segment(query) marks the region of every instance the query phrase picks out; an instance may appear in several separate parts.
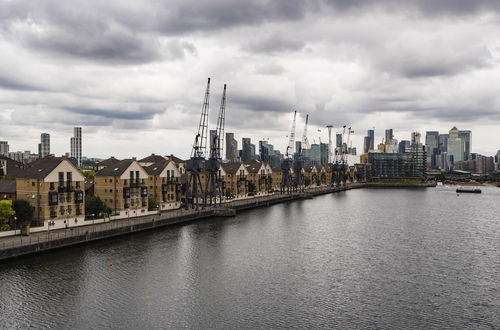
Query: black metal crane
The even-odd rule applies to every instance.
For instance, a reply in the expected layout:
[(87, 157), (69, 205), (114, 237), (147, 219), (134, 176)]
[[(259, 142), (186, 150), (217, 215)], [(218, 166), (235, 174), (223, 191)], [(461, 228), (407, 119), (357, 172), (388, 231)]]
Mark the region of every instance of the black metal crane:
[(224, 188), (224, 183), (220, 173), (220, 163), (222, 156), (225, 119), (226, 93), (226, 83), (224, 86), (218, 117), (216, 131), (215, 135), (211, 137), (211, 145), (210, 156), (206, 163), (207, 180), (205, 190), (205, 199), (204, 201), (206, 205), (221, 205)]
[(208, 80), (203, 103), (198, 130), (194, 142), (190, 159), (186, 161), (186, 169), (188, 173), (187, 180), (185, 205), (186, 209), (192, 208), (198, 210), (201, 206), (203, 209), (205, 197), (203, 190), (203, 186), (200, 178), (200, 174), (205, 171), (205, 155), (207, 142), (208, 124), (209, 101), (210, 87), (210, 77)]

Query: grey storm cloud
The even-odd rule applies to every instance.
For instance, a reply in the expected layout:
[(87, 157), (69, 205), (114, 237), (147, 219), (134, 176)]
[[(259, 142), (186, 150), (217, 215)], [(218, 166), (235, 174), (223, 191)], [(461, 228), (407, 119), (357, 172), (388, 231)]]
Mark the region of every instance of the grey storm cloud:
[(286, 36), (272, 35), (272, 36), (261, 38), (255, 39), (250, 41), (243, 46), (244, 50), (257, 53), (274, 53), (294, 51), (299, 51), (303, 49), (306, 45), (304, 41), (290, 38)]
[[(500, 121), (500, 98), (495, 88), (500, 75), (500, 0), (250, 0), (246, 1), (226, 0), (200, 1), (191, 0), (145, 1), (91, 0), (63, 1), (49, 0), (27, 1), (0, 1), (0, 51), (3, 59), (0, 64), (0, 129), (1, 139), (8, 139), (16, 128), (21, 131), (28, 128), (25, 118), (30, 117), (42, 127), (31, 130), (75, 125), (102, 126), (112, 134), (126, 130), (141, 130), (143, 135), (151, 138), (155, 128), (171, 140), (180, 132), (193, 131), (197, 124), (206, 77), (212, 77), (216, 83), (228, 83), (228, 125), (243, 131), (248, 125), (254, 132), (289, 130), (288, 116), (295, 108), (303, 114), (309, 113), (311, 125), (348, 123), (367, 126), (383, 126), (387, 117), (419, 123), (434, 120), (464, 122), (485, 119)], [(213, 85), (212, 116), (219, 104), (221, 87)]]
[(415, 10), (427, 15), (433, 16), (440, 15), (471, 15), (483, 11), (500, 11), (500, 3), (496, 0), (412, 0), (380, 0), (376, 1), (368, 0), (324, 0), (323, 2), (341, 11), (364, 10), (379, 9), (391, 11), (398, 10)]
[(102, 117), (108, 119), (138, 120), (149, 120), (155, 115), (163, 112), (163, 109), (158, 109), (143, 107), (139, 107), (138, 109), (134, 109), (130, 111), (126, 111), (118, 109), (89, 108), (81, 107), (65, 107), (64, 109), (72, 113), (80, 115)]

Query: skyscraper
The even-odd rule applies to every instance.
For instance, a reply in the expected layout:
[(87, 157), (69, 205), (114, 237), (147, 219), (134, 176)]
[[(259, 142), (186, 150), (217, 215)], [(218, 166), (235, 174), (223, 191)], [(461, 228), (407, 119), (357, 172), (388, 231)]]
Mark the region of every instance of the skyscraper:
[(459, 132), (457, 128), (453, 127), (449, 132), (447, 147), (448, 156), (452, 165), (458, 162), (464, 160), (464, 141), (459, 136)]
[(367, 135), (364, 139), (364, 153), (367, 153), (374, 150), (374, 131), (373, 129), (367, 131)]
[(470, 159), (471, 151), (471, 131), (469, 130), (459, 130), (459, 132), (458, 137), (461, 138), (464, 142), (464, 160), (468, 160)]
[(213, 146), (212, 145), (214, 142), (215, 136), (216, 138), (217, 131), (215, 130), (210, 130), (209, 133), (209, 149), (210, 147), (208, 154), (209, 156), (211, 152)]
[(441, 153), (447, 152), (448, 136), (448, 134), (439, 134), (438, 139), (438, 144), (439, 154), (443, 154)]
[(9, 146), (8, 141), (0, 141), (0, 156), (3, 156), (8, 157), (9, 155)]
[(234, 133), (226, 133), (226, 159), (231, 162), (236, 162), (238, 158), (238, 145), (237, 141), (234, 137)]
[(39, 157), (42, 158), (46, 157), (50, 155), (50, 135), (47, 133), (42, 133), (41, 136), (41, 140), (39, 153)]
[(242, 145), (241, 160), (246, 162), (252, 160), (252, 156), (251, 139), (249, 138), (242, 138)]
[(385, 132), (385, 140), (386, 144), (390, 143), (390, 142), (393, 138), (393, 129), (386, 129)]
[(72, 158), (76, 159), (77, 167), (80, 168), (82, 164), (81, 162), (82, 156), (82, 128), (80, 127), (74, 127), (74, 135), (70, 140), (71, 150), (70, 154)]
[(439, 141), (439, 132), (435, 131), (427, 131), (426, 134), (425, 142), (427, 149), (427, 165), (433, 168), (437, 167), (436, 157), (439, 152), (439, 147), (438, 149)]
[(411, 143), (412, 145), (416, 145), (420, 144), (421, 136), (420, 132), (412, 132), (411, 135)]

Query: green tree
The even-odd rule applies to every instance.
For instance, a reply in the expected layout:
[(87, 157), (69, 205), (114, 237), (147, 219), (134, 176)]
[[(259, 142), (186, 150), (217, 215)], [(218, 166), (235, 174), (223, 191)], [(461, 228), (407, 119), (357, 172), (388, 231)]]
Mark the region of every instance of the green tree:
[(148, 198), (148, 211), (154, 210), (158, 209), (158, 203), (154, 197), (150, 196)]
[(4, 200), (0, 201), (0, 231), (10, 230), (10, 226), (9, 224), (15, 212), (12, 207), (12, 201), (10, 200)]
[(85, 212), (87, 217), (91, 217), (98, 218), (103, 214), (110, 214), (112, 210), (106, 206), (102, 200), (97, 196), (90, 196), (85, 198)]
[(80, 171), (85, 178), (89, 180), (94, 180), (95, 171), (93, 170), (82, 170)]
[(15, 216), (17, 219), (17, 224), (16, 226), (20, 228), (20, 227), (29, 225), (33, 219), (34, 211), (33, 207), (31, 206), (29, 202), (25, 200), (19, 199), (20, 200), (16, 200), (12, 203), (12, 207), (15, 212)]
[(304, 180), (304, 184), (306, 187), (310, 185), (311, 185), (311, 179), (309, 177), (305, 177)]

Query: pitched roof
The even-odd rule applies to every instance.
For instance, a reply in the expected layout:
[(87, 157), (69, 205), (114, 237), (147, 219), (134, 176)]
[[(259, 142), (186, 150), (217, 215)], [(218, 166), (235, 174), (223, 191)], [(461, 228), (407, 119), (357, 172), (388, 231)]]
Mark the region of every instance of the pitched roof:
[(12, 194), (16, 193), (16, 181), (14, 180), (0, 180), (0, 193), (5, 193)]
[(121, 176), (134, 161), (133, 159), (125, 159), (110, 165), (112, 166), (107, 166), (96, 173), (95, 172), (95, 176)]
[(103, 166), (107, 166), (115, 164), (119, 162), (120, 162), (120, 160), (115, 158), (112, 155), (111, 157), (96, 164), (96, 166), (100, 167)]
[(164, 156), (168, 159), (174, 162), (175, 163), (179, 164), (180, 163), (185, 163), (185, 161), (177, 157), (172, 154), (168, 156)]
[(236, 162), (230, 162), (228, 163), (221, 163), (221, 165), (224, 171), (228, 174), (237, 174), (238, 171), (242, 163)]
[(6, 164), (6, 174), (8, 175), (17, 176), (17, 174), (21, 171), (24, 166), (23, 164), (18, 162), (14, 160), (4, 156), (0, 156), (0, 160), (4, 160)]
[(26, 166), (24, 169), (20, 170), (16, 177), (21, 178), (39, 179), (43, 179), (53, 171), (64, 159), (61, 157), (46, 157), (35, 161)]
[(148, 175), (160, 175), (161, 173), (170, 162), (170, 160), (167, 160), (162, 157), (162, 160), (155, 163), (149, 166), (145, 167), (144, 168)]
[(260, 169), (262, 165), (262, 163), (257, 161), (252, 161), (248, 162), (245, 162), (244, 165), (248, 172), (254, 174), (258, 174)]
[(315, 166), (309, 165), (307, 166), (305, 166), (304, 169), (305, 172), (312, 172), (312, 171), (314, 167)]
[(138, 161), (141, 162), (145, 162), (150, 163), (148, 162), (155, 163), (166, 160), (165, 159), (165, 157), (159, 155), (155, 155), (154, 153)]

